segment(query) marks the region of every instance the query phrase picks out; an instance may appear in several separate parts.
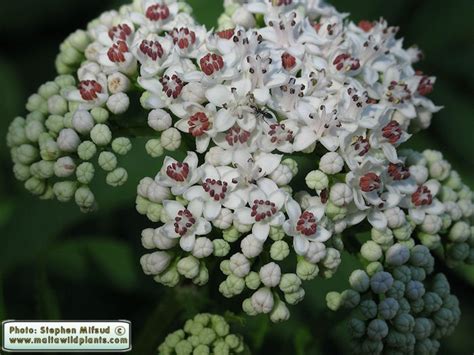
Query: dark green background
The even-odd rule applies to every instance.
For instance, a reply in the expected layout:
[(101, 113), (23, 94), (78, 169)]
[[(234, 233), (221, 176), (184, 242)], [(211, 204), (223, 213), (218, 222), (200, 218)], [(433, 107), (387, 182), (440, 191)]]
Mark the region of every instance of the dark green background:
[[(238, 302), (225, 302), (216, 292), (216, 286), (199, 290), (189, 286), (167, 291), (142, 274), (138, 260), (144, 252), (140, 244), (140, 230), (150, 224), (134, 211), (135, 187), (140, 177), (154, 174), (159, 168), (159, 162), (146, 158), (142, 142), (136, 142), (134, 151), (123, 162), (130, 175), (130, 180), (126, 187), (114, 189), (98, 184), (100, 212), (90, 215), (81, 215), (73, 205), (39, 201), (26, 193), (12, 177), (9, 153), (2, 137), (0, 147), (0, 319), (130, 319), (133, 323), (133, 344), (135, 354), (150, 354), (163, 339), (164, 335), (182, 325), (182, 321), (196, 311), (217, 311), (226, 307), (238, 312)], [(401, 26), (400, 35), (406, 38), (406, 45), (419, 44), (427, 58), (417, 67), (427, 73), (436, 75), (438, 79), (432, 99), (446, 108), (436, 115), (431, 128), (413, 138), (410, 144), (416, 147), (441, 149), (470, 186), (474, 186), (473, 102), (474, 72), (474, 37), (472, 21), (474, 6), (473, 0), (454, 0), (450, 2), (438, 0), (358, 0), (334, 0), (340, 11), (351, 12), (353, 20), (387, 18), (390, 24)], [(54, 61), (60, 42), (73, 30), (84, 27), (87, 22), (102, 12), (124, 2), (108, 0), (1, 0), (0, 5), (0, 132), (4, 137), (9, 123), (14, 117), (25, 113), (24, 104), (28, 97), (40, 84), (54, 77)], [(275, 326), (268, 323), (264, 317), (250, 318), (245, 325), (236, 325), (247, 337), (247, 341), (255, 353), (265, 352), (276, 354), (328, 354), (343, 353), (346, 348), (341, 315), (330, 314), (325, 308), (324, 291), (343, 288), (354, 262), (348, 258), (343, 262), (340, 273), (331, 281), (316, 280), (306, 285), (307, 295), (303, 304), (291, 308), (292, 317), (289, 322)], [(456, 333), (443, 343), (441, 354), (472, 354), (474, 347), (472, 332), (474, 325), (474, 271), (466, 269), (448, 273), (454, 290), (461, 300), (463, 316)], [(198, 20), (209, 25), (214, 24), (221, 9), (219, 0), (192, 0)]]

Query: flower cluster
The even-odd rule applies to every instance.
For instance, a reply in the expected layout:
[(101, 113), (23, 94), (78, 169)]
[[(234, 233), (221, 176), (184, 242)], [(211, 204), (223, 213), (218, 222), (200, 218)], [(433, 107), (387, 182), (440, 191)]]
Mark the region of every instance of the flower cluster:
[[(342, 13), (318, 0), (225, 0), (218, 31), (208, 30), (194, 21), (186, 4), (175, 0), (135, 0), (133, 4), (105, 13), (89, 25), (87, 31), (77, 31), (64, 42), (57, 60), (58, 78), (42, 87), (28, 102), (29, 117), (14, 119), (8, 136), (17, 175), (34, 194), (66, 200), (75, 195), (76, 201), (85, 211), (93, 206), (94, 197), (87, 186), (95, 172), (90, 159), (100, 150), (97, 163), (108, 172), (107, 183), (120, 186), (127, 178), (126, 170), (117, 167), (116, 154), (126, 154), (130, 148), (130, 140), (115, 137), (125, 130), (132, 134), (134, 128), (148, 129), (153, 135), (144, 148), (151, 157), (164, 157), (155, 176), (142, 179), (137, 189), (136, 209), (156, 225), (142, 231), (142, 245), (151, 251), (140, 259), (144, 272), (160, 283), (172, 287), (185, 278), (200, 286), (208, 282), (216, 258), (224, 277), (218, 288), (225, 298), (243, 294), (242, 309), (249, 314), (267, 313), (274, 322), (289, 318), (288, 304), (296, 304), (305, 296), (301, 281), (334, 276), (341, 261), (341, 252), (357, 228), (371, 229), (371, 237), (357, 252), (370, 262), (374, 284), (384, 283), (393, 270), (390, 258), (405, 260), (399, 266), (411, 269), (403, 288), (412, 282), (427, 289), (441, 277), (424, 279), (433, 269), (431, 249), (450, 266), (474, 262), (473, 208), (472, 193), (438, 151), (418, 152), (398, 149), (416, 132), (429, 126), (432, 115), (440, 109), (428, 99), (436, 80), (413, 67), (422, 55), (416, 47), (405, 49), (396, 29), (383, 20), (352, 23)], [(430, 347), (458, 319), (454, 299), (443, 293), (441, 307), (453, 311), (448, 326), (434, 325), (418, 347)], [(414, 313), (426, 318), (439, 311), (429, 311), (406, 300), (400, 307), (404, 319)], [(147, 112), (136, 121), (123, 116), (134, 103)], [(352, 291), (331, 299), (331, 304), (356, 301), (359, 297)], [(392, 336), (390, 346), (401, 341), (406, 349), (416, 345), (412, 337)], [(383, 344), (381, 337), (363, 346), (376, 352)], [(427, 264), (413, 264), (411, 254), (424, 253)], [(76, 173), (77, 181), (55, 182)], [(376, 322), (376, 329), (385, 327)]]
[(202, 313), (197, 315), (192, 319), (186, 321), (184, 328), (176, 331), (168, 335), (165, 340), (158, 348), (158, 353), (164, 355), (169, 355), (173, 354), (180, 355), (186, 355), (190, 354), (197, 355), (220, 354), (238, 354), (244, 352), (245, 346), (240, 336), (230, 333), (230, 326), (222, 316)]
[[(444, 274), (433, 274), (434, 260), (427, 247), (420, 245), (410, 247), (405, 243), (395, 243), (382, 254), (383, 262), (373, 261), (367, 264), (366, 270), (354, 270), (349, 279), (351, 288), (340, 293), (331, 291), (327, 296), (328, 306), (334, 311), (342, 307), (354, 309), (353, 317), (348, 323), (353, 341), (351, 345), (354, 353), (359, 354), (403, 353), (432, 354), (439, 350), (439, 340), (452, 333), (460, 318), (459, 300), (450, 293), (450, 286)], [(371, 261), (377, 252), (374, 247), (365, 245), (361, 248), (361, 253), (367, 261)]]

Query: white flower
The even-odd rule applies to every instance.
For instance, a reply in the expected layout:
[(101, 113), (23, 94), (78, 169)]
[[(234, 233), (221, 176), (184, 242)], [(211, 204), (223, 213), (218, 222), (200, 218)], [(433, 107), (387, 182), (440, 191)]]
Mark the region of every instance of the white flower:
[(202, 168), (202, 186), (191, 186), (183, 195), (187, 200), (191, 201), (195, 199), (201, 199), (204, 203), (204, 216), (211, 221), (215, 219), (219, 216), (222, 207), (226, 207), (234, 210), (243, 207), (246, 202), (239, 193), (234, 191), (236, 185), (233, 181), (237, 173), (236, 170), (229, 167), (215, 167), (209, 164), (205, 164)]
[(249, 204), (251, 207), (246, 207), (240, 208), (235, 211), (235, 218), (237, 222), (248, 225), (252, 225), (252, 232), (255, 237), (263, 242), (266, 240), (270, 231), (270, 226), (277, 226), (282, 224), (284, 220), (284, 214), (280, 211), (284, 204), (286, 199), (286, 194), (278, 188), (278, 187), (272, 180), (265, 178), (259, 180), (257, 183), (258, 187), (254, 187), (249, 193)]
[(443, 204), (436, 198), (436, 196), (440, 188), (440, 184), (435, 180), (430, 180), (422, 185), (419, 185), (416, 191), (410, 196), (405, 197), (400, 204), (403, 208), (408, 208), (410, 217), (417, 224), (421, 224), (424, 220), (426, 214), (439, 215), (443, 213), (445, 209)]
[(119, 72), (117, 72), (112, 74), (107, 77), (108, 84), (108, 88), (110, 93), (115, 94), (121, 92), (125, 92), (129, 90), (131, 84), (129, 78), (123, 74)]
[(188, 188), (190, 186), (194, 185), (201, 177), (201, 169), (198, 168), (198, 158), (195, 152), (189, 152), (183, 162), (179, 162), (170, 157), (165, 157), (161, 170), (155, 178), (156, 181), (163, 186), (170, 187), (171, 191), (174, 195), (179, 195), (185, 192)]
[(191, 251), (194, 247), (196, 239), (196, 235), (207, 235), (211, 230), (211, 224), (202, 217), (203, 209), (203, 204), (200, 200), (191, 201), (185, 208), (180, 202), (167, 200), (162, 202), (167, 216), (171, 219), (164, 226), (160, 227), (160, 233), (167, 237), (172, 239), (179, 238), (180, 247), (185, 251)]
[(287, 213), (289, 218), (283, 225), (286, 234), (293, 237), (293, 245), (297, 254), (302, 255), (306, 255), (310, 247), (310, 241), (326, 242), (331, 237), (331, 233), (319, 223), (324, 215), (324, 207), (320, 206), (311, 207), (302, 212), (300, 205), (292, 199), (288, 199), (285, 205)]

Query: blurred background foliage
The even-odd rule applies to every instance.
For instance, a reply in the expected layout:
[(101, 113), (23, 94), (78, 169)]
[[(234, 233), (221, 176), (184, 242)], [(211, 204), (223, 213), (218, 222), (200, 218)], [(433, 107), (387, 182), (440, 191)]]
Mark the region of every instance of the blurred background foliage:
[[(240, 302), (226, 301), (216, 293), (217, 283), (198, 291), (189, 285), (168, 291), (141, 273), (139, 258), (144, 252), (140, 243), (140, 231), (150, 224), (133, 209), (136, 185), (141, 177), (155, 175), (160, 162), (146, 157), (143, 141), (135, 140), (133, 153), (128, 155), (124, 165), (129, 170), (130, 180), (126, 186), (116, 189), (96, 185), (101, 208), (96, 214), (82, 215), (74, 205), (40, 201), (27, 194), (12, 176), (8, 148), (0, 138), (0, 319), (130, 319), (133, 323), (133, 353), (142, 355), (153, 353), (166, 334), (181, 326), (184, 319), (199, 311), (218, 311), (226, 308), (238, 313)], [(418, 149), (429, 148), (441, 149), (472, 189), (474, 185), (473, 99), (474, 87), (474, 34), (472, 23), (474, 4), (473, 0), (455, 0), (448, 3), (441, 0), (332, 0), (340, 11), (351, 12), (353, 20), (386, 18), (391, 25), (398, 25), (407, 46), (418, 44), (427, 58), (417, 68), (438, 78), (432, 97), (436, 104), (446, 106), (435, 117), (431, 128), (412, 139), (410, 144)], [(41, 84), (54, 77), (54, 60), (60, 43), (68, 34), (78, 28), (84, 28), (88, 22), (103, 11), (121, 5), (124, 0), (23, 0), (9, 1), (1, 0), (0, 5), (0, 131), (3, 138), (9, 123), (14, 117), (25, 113), (24, 104), (28, 96)], [(291, 308), (292, 316), (289, 322), (278, 325), (270, 325), (265, 317), (250, 318), (235, 325), (246, 337), (247, 342), (255, 353), (292, 354), (347, 354), (343, 318), (326, 310), (324, 298), (327, 290), (344, 288), (349, 273), (357, 262), (347, 255), (335, 278), (327, 281), (316, 280), (307, 285), (307, 294), (303, 304)], [(474, 325), (474, 270), (447, 271), (455, 293), (460, 298), (463, 316), (457, 331), (442, 344), (441, 354), (472, 354), (474, 347), (472, 332)], [(222, 10), (221, 0), (190, 0), (200, 21), (211, 27)]]

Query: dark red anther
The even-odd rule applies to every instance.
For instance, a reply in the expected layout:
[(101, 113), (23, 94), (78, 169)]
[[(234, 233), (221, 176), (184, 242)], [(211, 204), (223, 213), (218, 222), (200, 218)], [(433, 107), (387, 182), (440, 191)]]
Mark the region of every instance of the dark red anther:
[(373, 172), (369, 172), (362, 176), (359, 181), (359, 185), (362, 191), (365, 192), (370, 192), (379, 189), (381, 185), (381, 181), (379, 176)]
[(201, 58), (200, 61), (200, 65), (201, 69), (205, 74), (209, 76), (223, 69), (224, 65), (224, 61), (222, 57), (222, 56), (215, 54), (208, 53), (208, 54)]
[(96, 99), (98, 98), (98, 94), (102, 92), (103, 88), (102, 87), (97, 81), (93, 80), (84, 80), (79, 83), (78, 87), (82, 98), (87, 101), (91, 101)]

